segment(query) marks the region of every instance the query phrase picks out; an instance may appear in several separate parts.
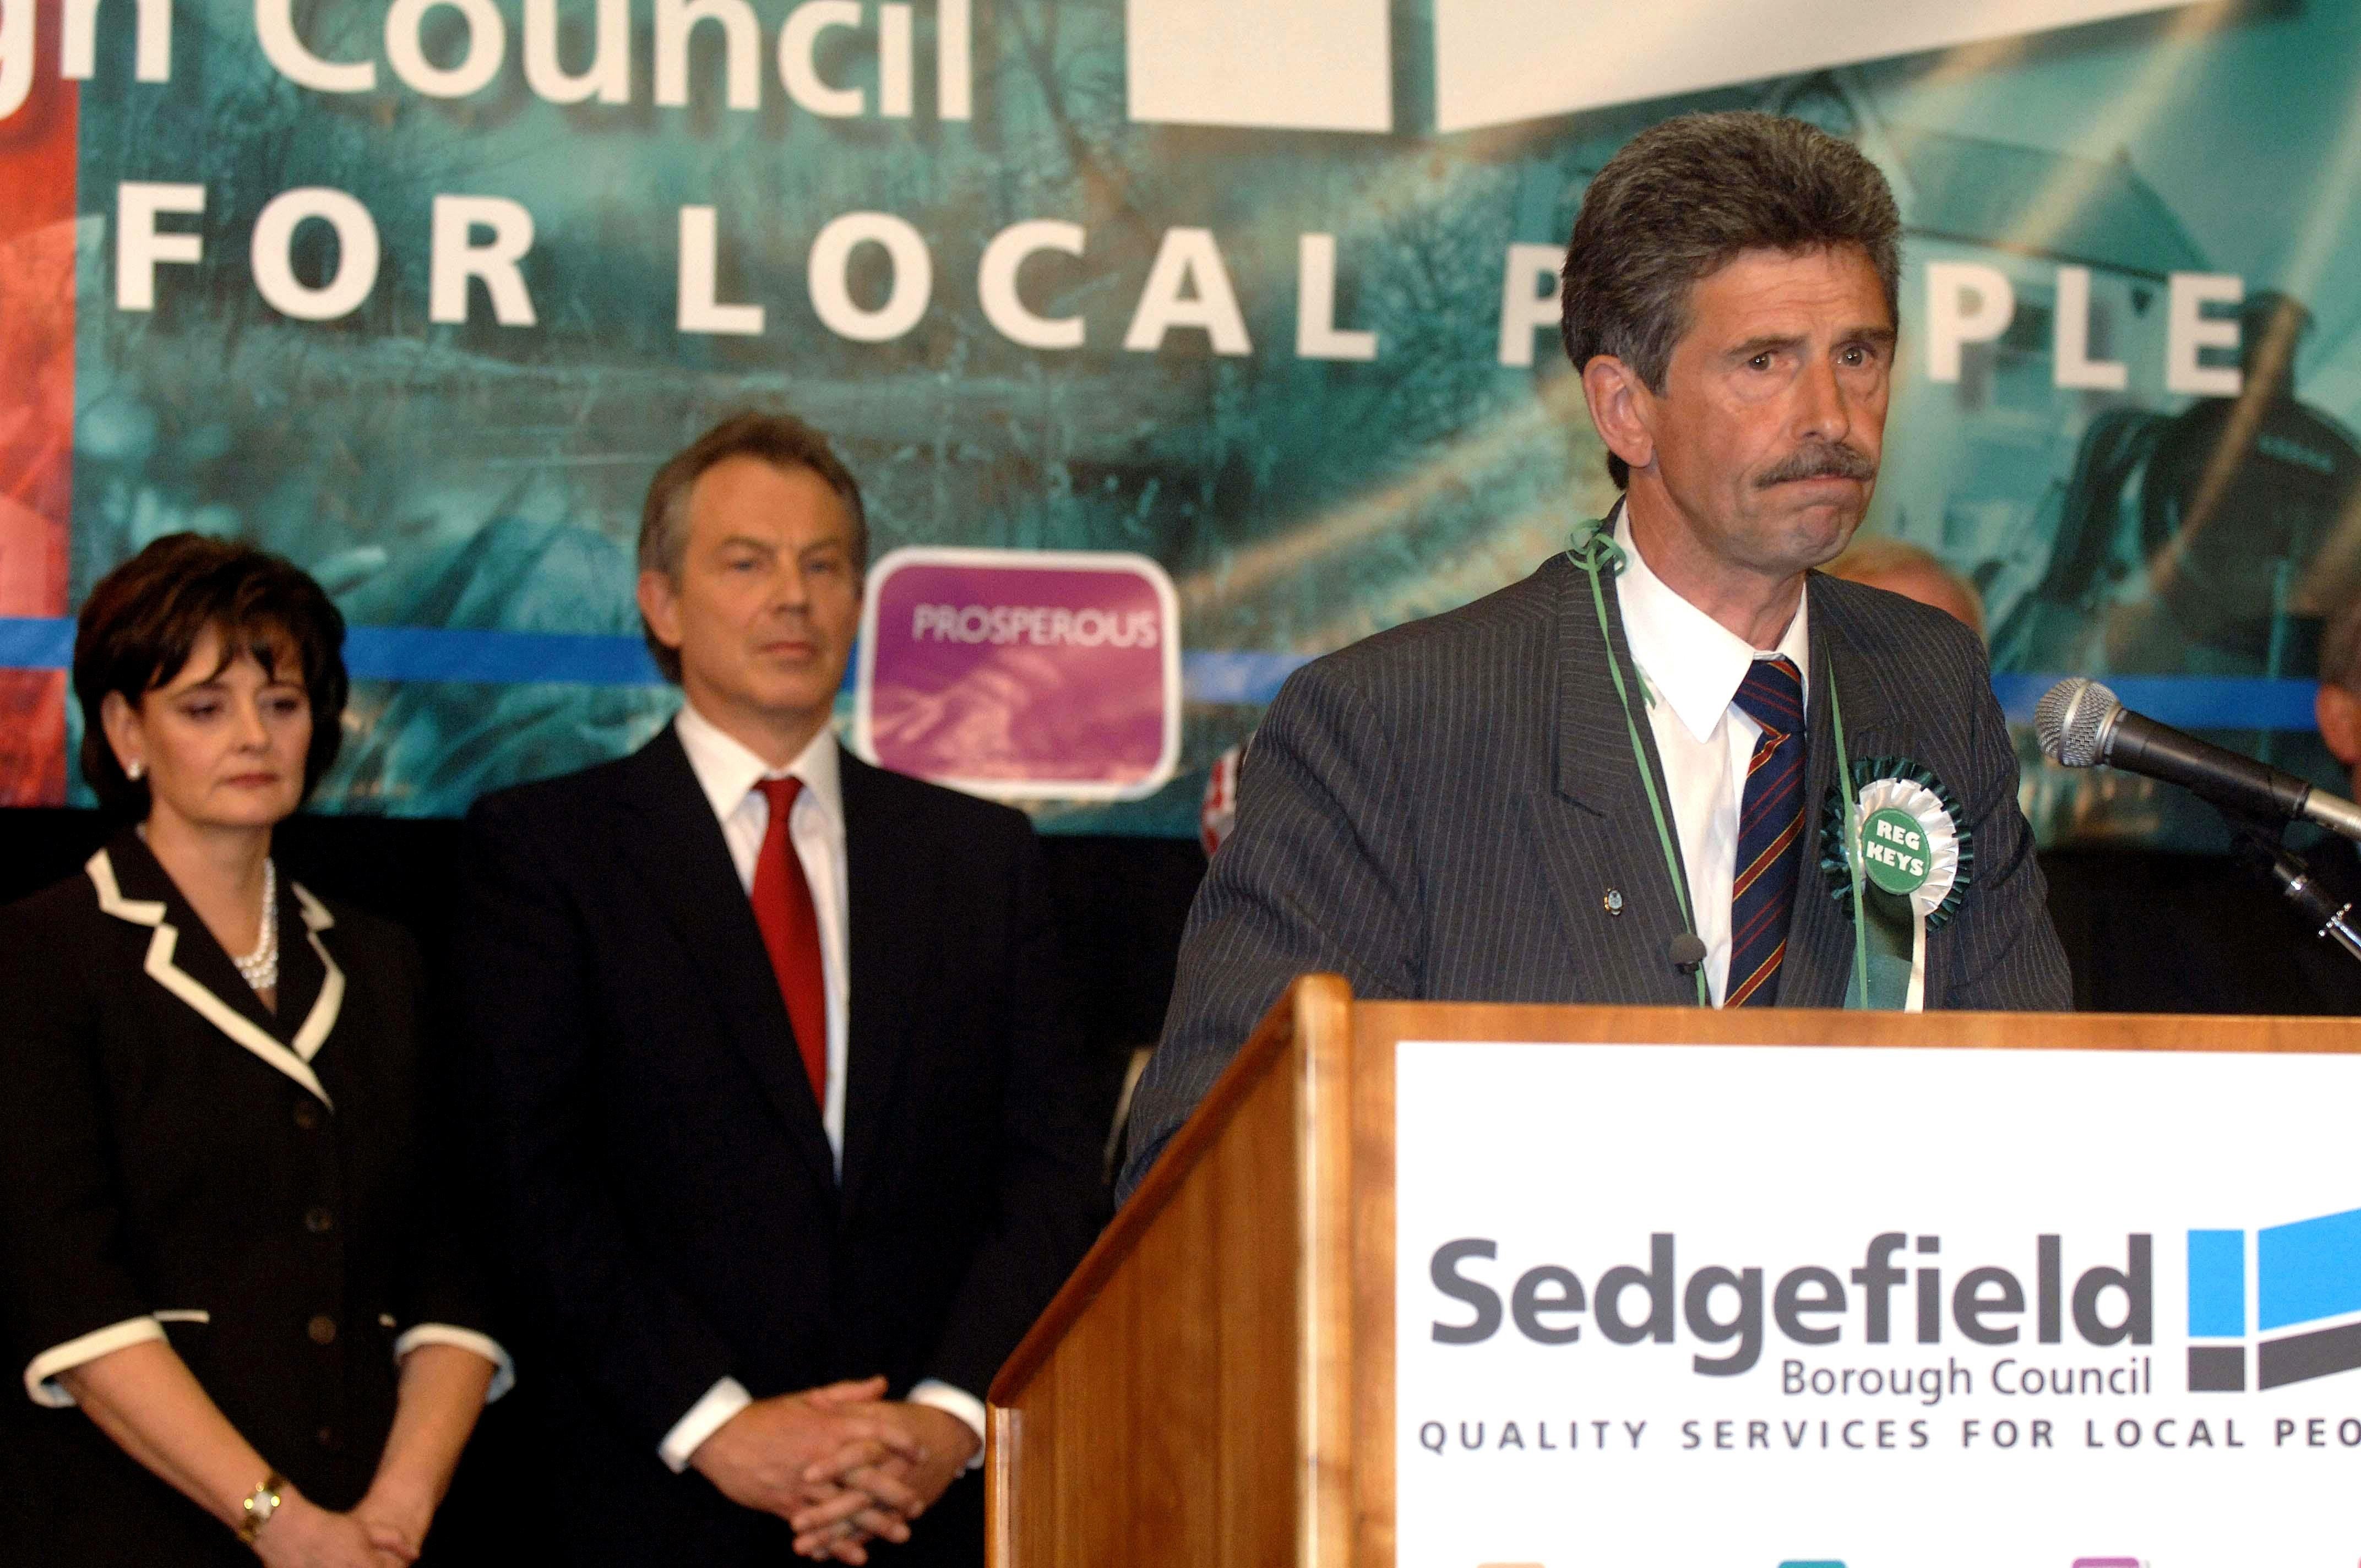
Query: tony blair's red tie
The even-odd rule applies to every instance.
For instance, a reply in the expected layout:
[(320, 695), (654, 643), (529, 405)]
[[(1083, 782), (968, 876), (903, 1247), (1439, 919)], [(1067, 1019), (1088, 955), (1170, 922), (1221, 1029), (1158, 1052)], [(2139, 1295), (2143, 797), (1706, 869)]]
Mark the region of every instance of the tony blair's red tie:
[(791, 777), (759, 781), (757, 785), (769, 802), (769, 821), (759, 852), (751, 894), (752, 908), (775, 975), (816, 1102), (825, 1108), (827, 1074), (826, 988), (816, 907), (802, 862), (796, 852), (788, 829), (791, 809), (803, 784)]
[(1725, 991), (1725, 1006), (1774, 1005), (1798, 875), (1797, 841), (1800, 836), (1804, 787), (1804, 712), (1800, 674), (1789, 658), (1753, 661), (1734, 699), (1737, 706), (1763, 728), (1753, 751), (1742, 799), (1732, 894), (1730, 957)]

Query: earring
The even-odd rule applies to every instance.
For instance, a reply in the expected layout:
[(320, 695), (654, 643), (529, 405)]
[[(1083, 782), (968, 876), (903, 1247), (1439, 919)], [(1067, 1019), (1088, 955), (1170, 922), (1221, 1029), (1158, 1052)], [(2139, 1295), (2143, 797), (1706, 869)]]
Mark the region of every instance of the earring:
[(144, 762), (135, 760), (128, 764), (126, 770), (128, 779), (136, 783), (142, 779), (146, 771)]

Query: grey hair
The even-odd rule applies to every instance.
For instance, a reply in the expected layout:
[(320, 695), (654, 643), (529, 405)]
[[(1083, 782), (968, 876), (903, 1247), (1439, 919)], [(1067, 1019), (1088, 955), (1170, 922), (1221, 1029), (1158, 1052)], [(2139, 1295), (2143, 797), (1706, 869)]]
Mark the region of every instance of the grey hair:
[[(1883, 172), (1855, 147), (1803, 121), (1747, 111), (1682, 115), (1653, 126), (1625, 145), (1593, 179), (1583, 200), (1562, 270), (1562, 339), (1576, 372), (1602, 354), (1624, 360), (1651, 389), (1662, 393), (1673, 350), (1688, 328), (1691, 291), (1697, 282), (1749, 249), (1802, 253), (1853, 246), (1864, 253), (1880, 278), (1890, 319), (1898, 321), (1901, 227), (1897, 206)], [(1629, 466), (1610, 454), (1608, 467), (1618, 487), (1628, 485)]]
[[(826, 434), (791, 415), (748, 411), (725, 419), (661, 466), (651, 482), (643, 505), (637, 551), (639, 571), (661, 573), (677, 584), (687, 549), (689, 503), (697, 482), (707, 471), (733, 457), (752, 457), (784, 470), (806, 468), (818, 475), (845, 502), (853, 524), (851, 553), (855, 573), (865, 572), (870, 543), (865, 510), (857, 478), (836, 455)], [(661, 673), (675, 685), (681, 679), (678, 652), (663, 644), (643, 622), (643, 637)]]

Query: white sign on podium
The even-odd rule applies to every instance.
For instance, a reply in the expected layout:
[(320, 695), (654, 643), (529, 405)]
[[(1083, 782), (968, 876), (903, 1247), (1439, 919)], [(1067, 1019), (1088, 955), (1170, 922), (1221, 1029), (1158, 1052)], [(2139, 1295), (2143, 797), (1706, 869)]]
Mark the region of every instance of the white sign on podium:
[(2347, 1568), (2361, 1557), (2361, 1167), (2353, 1151), (2361, 1058), (2290, 1055), (1402, 1043), (1397, 1059), (1397, 1529), (1400, 1568), (1774, 1568), (1838, 1563), (1851, 1568)]

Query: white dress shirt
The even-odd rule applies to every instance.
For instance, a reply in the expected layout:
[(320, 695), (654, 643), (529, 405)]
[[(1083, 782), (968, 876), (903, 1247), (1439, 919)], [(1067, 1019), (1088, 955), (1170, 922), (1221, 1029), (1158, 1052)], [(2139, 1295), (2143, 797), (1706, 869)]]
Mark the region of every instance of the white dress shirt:
[[(769, 828), (769, 799), (756, 785), (767, 780), (794, 776), (803, 784), (790, 809), (787, 833), (811, 891), (820, 940), (826, 1004), (826, 1089), (821, 1113), (826, 1135), (841, 1176), (850, 995), (847, 850), (837, 740), (833, 728), (824, 727), (785, 769), (775, 769), (685, 701), (675, 721), (675, 733), (721, 828), (741, 886), (751, 895), (761, 848)], [(679, 1473), (705, 1439), (753, 1401), (735, 1377), (723, 1377), (669, 1431), (659, 1449), (665, 1464)], [(931, 1378), (912, 1388), (909, 1400), (939, 1408), (970, 1426), (983, 1442), (985, 1409), (975, 1395)]]
[(1730, 910), (1743, 789), (1762, 727), (1733, 703), (1752, 662), (1786, 655), (1801, 675), (1807, 714), (1811, 700), (1806, 593), (1775, 649), (1757, 650), (1676, 593), (1653, 574), (1633, 539), (1627, 509), (1618, 504), (1613, 538), (1626, 555), (1616, 587), (1626, 638), (1647, 692), (1645, 701), (1686, 869), (1696, 933), (1707, 945), (1706, 976), (1716, 1006), (1724, 997), (1731, 950)]
[(819, 934), (826, 1003), (826, 1092), (821, 1113), (824, 1128), (840, 1177), (849, 1008), (847, 862), (837, 739), (833, 729), (825, 726), (786, 768), (777, 770), (685, 703), (675, 722), (675, 732), (722, 829), (741, 887), (751, 897), (759, 853), (769, 827), (770, 803), (758, 784), (792, 776), (803, 784), (791, 807), (788, 834), (811, 891)]

